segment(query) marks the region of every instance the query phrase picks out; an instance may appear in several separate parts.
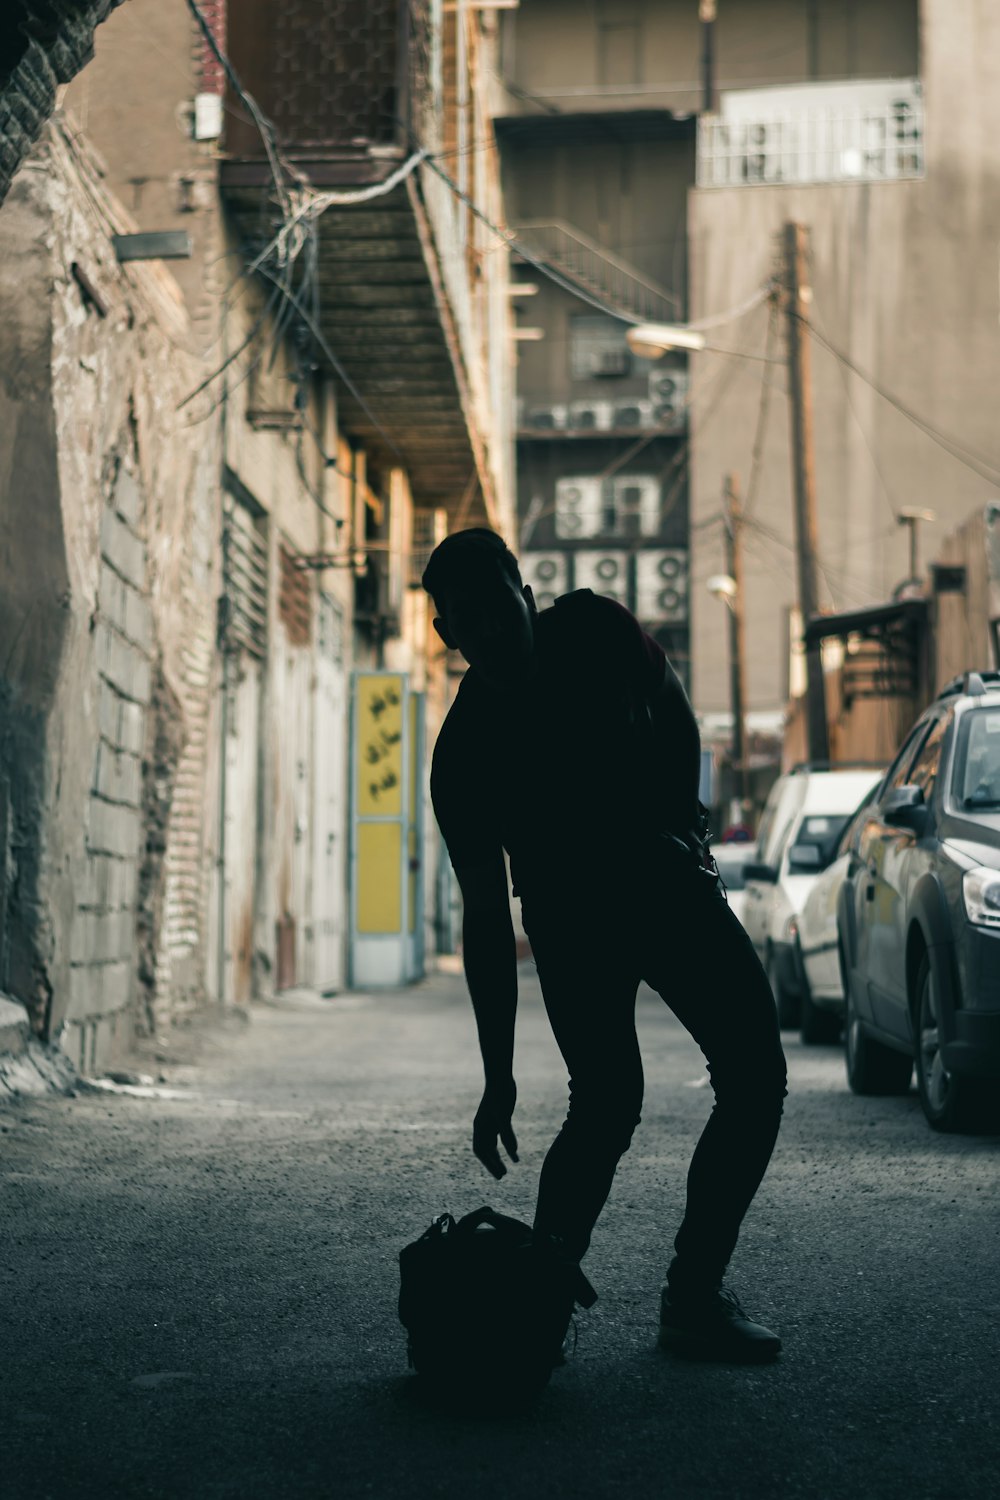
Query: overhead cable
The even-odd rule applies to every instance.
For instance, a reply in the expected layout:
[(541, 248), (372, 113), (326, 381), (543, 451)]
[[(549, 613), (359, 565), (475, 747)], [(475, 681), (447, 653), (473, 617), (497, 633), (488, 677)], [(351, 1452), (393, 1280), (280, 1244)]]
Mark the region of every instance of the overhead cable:
[(915, 412), (856, 365), (852, 359), (819, 332), (814, 323), (808, 323), (808, 328), (814, 339), (846, 367), (921, 431), (958, 461), (995, 485), (1000, 485), (1000, 467), (991, 459), (966, 446), (942, 431)]

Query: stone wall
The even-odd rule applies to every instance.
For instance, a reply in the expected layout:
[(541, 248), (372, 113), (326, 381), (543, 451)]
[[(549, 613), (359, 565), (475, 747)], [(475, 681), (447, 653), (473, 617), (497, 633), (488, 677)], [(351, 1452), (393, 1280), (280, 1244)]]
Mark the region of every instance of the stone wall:
[(10, 859), (4, 899), (7, 961), (0, 985), (28, 1006), (36, 1031), (61, 1042), (79, 1066), (97, 1069), (129, 1042), (134, 1026), (149, 1030), (206, 997), (206, 826), (212, 815), (212, 774), (207, 726), (213, 691), (219, 507), (217, 427), (212, 417), (193, 425), (179, 404), (203, 373), (186, 349), (190, 329), (176, 283), (157, 263), (120, 266), (110, 236), (134, 227), (106, 191), (87, 154), (55, 121), (19, 174), (0, 218), (0, 451), (0, 701), (4, 706), (0, 771), (10, 788)]

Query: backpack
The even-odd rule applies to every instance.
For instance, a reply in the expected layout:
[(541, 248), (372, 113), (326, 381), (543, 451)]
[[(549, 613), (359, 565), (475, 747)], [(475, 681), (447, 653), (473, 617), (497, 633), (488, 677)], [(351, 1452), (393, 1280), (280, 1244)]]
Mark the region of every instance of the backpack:
[(554, 1365), (561, 1360), (562, 1346), (575, 1305), (591, 1307), (597, 1296), (578, 1265), (547, 1244), (536, 1242), (529, 1225), (484, 1206), (456, 1221), (450, 1213), (440, 1214), (423, 1234), (400, 1252), (399, 1318), (406, 1329), (409, 1363), (420, 1375), (425, 1391), (464, 1408), (515, 1409), (533, 1400), (547, 1384)]

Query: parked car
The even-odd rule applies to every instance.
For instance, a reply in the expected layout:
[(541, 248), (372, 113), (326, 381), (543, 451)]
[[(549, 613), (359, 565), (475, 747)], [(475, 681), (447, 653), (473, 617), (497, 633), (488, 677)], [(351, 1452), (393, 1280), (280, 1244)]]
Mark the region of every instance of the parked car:
[(848, 869), (850, 843), (859, 821), (878, 788), (877, 782), (867, 793), (860, 807), (848, 822), (838, 842), (832, 862), (816, 878), (799, 914), (795, 939), (795, 950), (800, 989), (800, 1035), (804, 1044), (836, 1042), (840, 1037), (844, 1012), (844, 991), (839, 954), (837, 912), (840, 890)]
[(815, 767), (805, 764), (780, 777), (770, 791), (762, 816), (756, 849), (743, 870), (746, 886), (743, 923), (769, 975), (781, 1026), (790, 1027), (799, 1023), (801, 988), (794, 947), (799, 912), (815, 880), (831, 861), (842, 831), (863, 796), (882, 776), (880, 767)]
[(745, 904), (745, 889), (744, 868), (749, 859), (753, 858), (753, 844), (743, 842), (713, 843), (711, 850), (726, 889), (727, 898), (730, 906), (737, 918), (742, 922)]
[(1000, 672), (971, 673), (950, 683), (914, 725), (850, 841), (848, 870), (839, 898), (838, 925), (845, 978), (845, 1052), (849, 1085), (857, 1094), (906, 1093), (915, 1064), (921, 1104), (931, 1126), (942, 1131), (974, 1128), (995, 1113), (1000, 1092)]

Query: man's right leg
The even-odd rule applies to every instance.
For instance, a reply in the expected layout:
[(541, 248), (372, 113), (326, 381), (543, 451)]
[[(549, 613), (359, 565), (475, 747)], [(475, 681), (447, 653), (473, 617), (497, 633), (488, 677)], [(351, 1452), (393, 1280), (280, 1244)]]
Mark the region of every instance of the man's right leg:
[(561, 1240), (572, 1259), (579, 1260), (587, 1250), (593, 1228), (608, 1197), (618, 1162), (628, 1148), (641, 1113), (643, 1076), (634, 1015), (638, 978), (627, 955), (619, 952), (606, 915), (589, 925), (576, 911), (574, 918), (529, 916), (529, 933), (549, 1022), (570, 1075), (570, 1101), (567, 1117), (542, 1166), (534, 1226), (536, 1234)]
[(650, 918), (644, 948), (644, 977), (660, 994), (701, 1047), (707, 1062), (716, 1102), (696, 1148), (688, 1174), (686, 1210), (668, 1272), (663, 1307), (662, 1342), (704, 1356), (754, 1360), (772, 1357), (781, 1341), (747, 1317), (731, 1293), (722, 1293), (722, 1280), (737, 1241), (740, 1227), (769, 1162), (781, 1119), (786, 1075), (774, 1002), (768, 981), (745, 932), (723, 899), (693, 877), (675, 890), (668, 923)]

